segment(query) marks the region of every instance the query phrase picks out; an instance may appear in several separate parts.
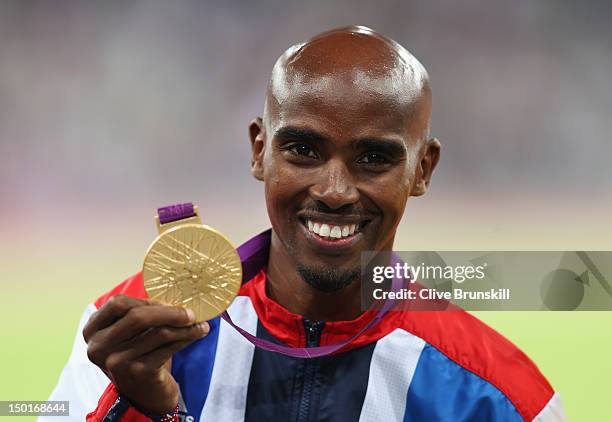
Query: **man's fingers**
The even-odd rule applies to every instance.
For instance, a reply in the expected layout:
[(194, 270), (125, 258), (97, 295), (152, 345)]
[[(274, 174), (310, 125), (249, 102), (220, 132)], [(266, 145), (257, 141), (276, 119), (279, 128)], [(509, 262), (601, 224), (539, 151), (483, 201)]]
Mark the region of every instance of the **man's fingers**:
[(176, 353), (190, 345), (194, 340), (188, 340), (186, 341), (182, 341), (169, 344), (153, 351), (148, 354), (143, 356), (139, 359), (145, 366), (153, 368), (160, 368)]
[[(105, 366), (109, 367), (118, 366), (124, 363), (140, 360), (142, 357), (155, 351), (163, 349), (175, 343), (190, 343), (205, 336), (209, 331), (209, 325), (205, 322), (185, 327), (168, 327), (170, 326), (152, 328), (142, 335), (131, 340), (124, 350), (111, 353), (106, 360)], [(170, 357), (172, 353), (166, 356), (166, 360)], [(165, 356), (162, 352), (159, 356)], [(159, 365), (163, 365), (163, 360)]]
[(198, 324), (194, 324), (188, 327), (160, 327), (152, 329), (147, 332), (141, 337), (134, 339), (134, 346), (130, 348), (130, 359), (138, 359), (142, 356), (150, 353), (157, 349), (162, 348), (172, 343), (186, 341), (191, 342), (201, 338), (208, 334), (210, 329), (208, 323), (203, 322)]
[(161, 327), (186, 327), (195, 324), (195, 314), (191, 310), (175, 306), (159, 305), (151, 305), (149, 306), (140, 306), (131, 308), (119, 321), (100, 332), (105, 338), (112, 339), (113, 343), (117, 345), (129, 340), (152, 328)]
[(91, 337), (97, 332), (107, 327), (112, 324), (134, 307), (139, 307), (148, 305), (147, 301), (122, 295), (117, 295), (112, 297), (97, 311), (92, 315), (83, 330), (83, 336), (87, 344)]

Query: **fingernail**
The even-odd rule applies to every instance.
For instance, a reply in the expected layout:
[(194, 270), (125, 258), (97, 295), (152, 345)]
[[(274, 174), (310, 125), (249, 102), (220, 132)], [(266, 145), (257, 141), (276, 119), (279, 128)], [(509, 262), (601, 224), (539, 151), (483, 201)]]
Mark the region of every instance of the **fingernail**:
[(186, 312), (189, 322), (194, 322), (195, 320), (195, 314), (193, 310), (188, 308), (187, 307)]
[(200, 326), (201, 331), (205, 334), (208, 334), (209, 330), (210, 332), (210, 327), (208, 323), (204, 321), (199, 324)]

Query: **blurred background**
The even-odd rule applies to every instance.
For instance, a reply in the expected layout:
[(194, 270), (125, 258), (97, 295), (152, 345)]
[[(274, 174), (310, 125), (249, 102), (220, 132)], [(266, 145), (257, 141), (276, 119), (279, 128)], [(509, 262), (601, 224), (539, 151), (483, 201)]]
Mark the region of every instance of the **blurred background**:
[[(157, 206), (184, 201), (199, 203), (204, 221), (226, 233), (237, 245), (268, 226), (262, 186), (249, 175), (248, 121), (261, 114), (266, 83), (274, 61), (290, 45), (338, 25), (365, 24), (397, 40), (415, 54), (430, 72), (434, 95), (432, 132), (443, 144), (442, 158), (427, 196), (409, 201), (395, 249), (434, 250), (612, 250), (612, 82), (612, 3), (589, 1), (360, 1), (308, 2), (286, 1), (122, 1), (101, 2), (4, 0), (0, 4), (0, 331), (0, 400), (42, 400), (48, 397), (70, 352), (80, 314), (88, 303), (139, 269), (147, 246), (157, 233), (152, 219)], [(521, 347), (534, 360), (561, 394), (571, 421), (602, 421), (610, 414), (608, 381), (612, 375), (612, 315), (608, 313), (490, 313), (478, 315)]]

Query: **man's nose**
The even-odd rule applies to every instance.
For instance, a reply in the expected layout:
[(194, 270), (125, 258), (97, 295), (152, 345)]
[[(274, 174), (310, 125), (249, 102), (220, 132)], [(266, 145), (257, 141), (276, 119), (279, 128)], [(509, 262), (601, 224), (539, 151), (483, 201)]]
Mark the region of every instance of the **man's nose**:
[(359, 192), (355, 184), (352, 176), (349, 170), (343, 161), (339, 160), (329, 160), (327, 164), (316, 177), (316, 179), (309, 189), (312, 198), (323, 203), (331, 209), (337, 209), (349, 204), (355, 204), (359, 199)]

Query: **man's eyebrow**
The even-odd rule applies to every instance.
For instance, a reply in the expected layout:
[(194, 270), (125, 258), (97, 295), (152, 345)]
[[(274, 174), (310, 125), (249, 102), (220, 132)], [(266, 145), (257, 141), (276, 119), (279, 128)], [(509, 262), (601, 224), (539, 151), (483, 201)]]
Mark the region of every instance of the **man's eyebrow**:
[(286, 126), (288, 127), (283, 127), (276, 131), (273, 138), (280, 140), (287, 140), (302, 141), (320, 144), (326, 141), (325, 137), (317, 132), (309, 129), (305, 129), (294, 127)]
[(406, 155), (407, 151), (404, 142), (385, 139), (373, 138), (365, 138), (363, 139), (358, 139), (351, 142), (353, 148), (359, 150), (380, 151), (392, 156), (401, 157)]
[[(378, 151), (385, 153), (391, 156), (399, 157), (403, 157), (407, 155), (407, 151), (405, 145), (402, 141), (398, 141), (389, 139), (375, 138), (368, 137), (354, 140), (350, 142), (350, 147), (357, 150)], [(326, 137), (313, 130), (289, 126), (281, 128), (274, 133), (274, 138), (280, 141), (295, 141), (308, 142), (314, 144), (322, 144), (328, 141)]]

